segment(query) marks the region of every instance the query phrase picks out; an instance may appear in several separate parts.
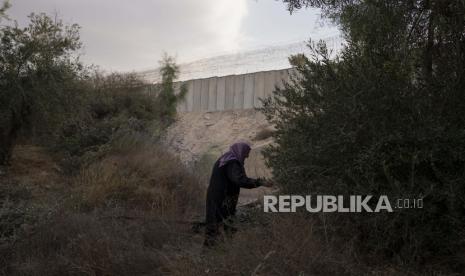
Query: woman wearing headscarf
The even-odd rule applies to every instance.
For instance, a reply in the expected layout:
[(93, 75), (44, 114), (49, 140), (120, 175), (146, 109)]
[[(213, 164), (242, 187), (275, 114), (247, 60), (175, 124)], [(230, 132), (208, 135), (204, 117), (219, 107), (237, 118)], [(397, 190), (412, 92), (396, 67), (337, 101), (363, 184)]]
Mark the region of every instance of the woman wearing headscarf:
[(244, 142), (239, 142), (231, 145), (229, 151), (222, 155), (214, 164), (207, 193), (206, 206), (206, 234), (204, 246), (208, 247), (215, 244), (219, 233), (219, 228), (222, 224), (226, 233), (233, 230), (228, 224), (227, 219), (235, 215), (240, 189), (245, 188), (250, 189), (262, 186), (269, 186), (272, 184), (259, 178), (255, 179), (247, 177), (244, 166), (244, 161), (249, 155), (251, 148), (249, 144)]

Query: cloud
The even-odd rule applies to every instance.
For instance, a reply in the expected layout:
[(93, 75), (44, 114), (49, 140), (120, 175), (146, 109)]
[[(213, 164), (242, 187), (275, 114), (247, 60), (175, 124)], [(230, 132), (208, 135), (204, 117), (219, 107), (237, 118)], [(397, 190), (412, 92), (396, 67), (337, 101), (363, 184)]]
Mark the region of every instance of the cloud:
[(220, 49), (227, 51), (237, 50), (240, 48), (240, 44), (243, 39), (241, 29), (243, 21), (247, 14), (247, 5), (246, 0), (217, 0), (210, 2), (215, 3), (213, 9), (209, 17), (209, 28), (213, 34), (217, 37), (217, 43)]
[(77, 23), (82, 26), (81, 37), (85, 47), (83, 60), (89, 63), (94, 63), (110, 70), (129, 70), (146, 68), (156, 66), (158, 61), (164, 52), (178, 56), (179, 61), (189, 61), (220, 52), (236, 50), (240, 48), (242, 22), (247, 13), (246, 0), (159, 0), (155, 1), (141, 0), (136, 1), (118, 0), (69, 0), (65, 1), (57, 0), (13, 0), (10, 15), (21, 23), (26, 24), (27, 20), (26, 16), (31, 12), (45, 12), (51, 14), (57, 12), (66, 23)]
[(84, 47), (82, 60), (88, 64), (96, 64), (107, 70), (129, 71), (156, 68), (164, 52), (177, 56), (178, 63), (182, 63), (258, 47), (296, 42), (337, 32), (337, 28), (320, 27), (317, 23), (320, 11), (312, 9), (302, 9), (290, 16), (282, 1), (266, 0), (138, 0), (131, 1), (123, 0), (10, 0), (13, 6), (8, 12), (11, 18), (17, 19), (21, 26), (28, 23), (27, 15), (33, 12), (56, 13), (66, 23), (78, 23), (81, 27), (81, 37)]

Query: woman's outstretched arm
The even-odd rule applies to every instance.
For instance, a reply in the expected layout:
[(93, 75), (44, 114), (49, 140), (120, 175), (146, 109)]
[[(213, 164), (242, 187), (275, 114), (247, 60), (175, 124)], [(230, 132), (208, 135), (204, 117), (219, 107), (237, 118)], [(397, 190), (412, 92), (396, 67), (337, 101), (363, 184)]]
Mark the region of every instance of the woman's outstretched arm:
[(244, 167), (242, 166), (237, 162), (231, 162), (231, 163), (227, 165), (227, 177), (234, 183), (242, 188), (253, 189), (251, 188), (256, 188), (262, 185), (262, 181), (259, 179), (255, 179), (247, 177)]

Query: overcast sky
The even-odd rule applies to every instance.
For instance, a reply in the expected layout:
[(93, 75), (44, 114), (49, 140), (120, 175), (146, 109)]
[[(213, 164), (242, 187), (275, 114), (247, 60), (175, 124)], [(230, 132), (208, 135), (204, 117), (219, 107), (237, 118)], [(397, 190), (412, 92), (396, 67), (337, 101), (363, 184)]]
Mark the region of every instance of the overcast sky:
[(27, 24), (27, 14), (43, 12), (50, 14), (56, 13), (66, 23), (78, 23), (81, 27), (81, 39), (84, 45), (82, 61), (100, 66), (102, 69), (122, 71), (140, 70), (158, 67), (158, 63), (164, 52), (177, 57), (178, 64), (218, 55), (306, 40), (311, 37), (317, 37), (337, 34), (337, 28), (320, 19), (319, 10), (312, 9), (302, 10), (290, 15), (282, 1), (268, 0), (90, 0), (10, 0), (12, 6), (8, 13), (10, 18), (17, 20), (20, 25)]

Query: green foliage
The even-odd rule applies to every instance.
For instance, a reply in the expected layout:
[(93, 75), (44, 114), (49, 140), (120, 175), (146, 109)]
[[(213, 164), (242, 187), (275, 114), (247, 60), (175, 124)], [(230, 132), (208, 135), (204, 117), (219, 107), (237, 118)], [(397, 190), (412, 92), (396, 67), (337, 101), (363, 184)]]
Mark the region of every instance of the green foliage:
[[(155, 97), (146, 93), (146, 84), (134, 74), (105, 74), (90, 71), (81, 64), (76, 53), (81, 45), (79, 38), (79, 25), (65, 26), (59, 19), (53, 19), (44, 14), (30, 14), (30, 25), (21, 29), (17, 24), (2, 26), (0, 30), (0, 110), (0, 164), (7, 164), (16, 140), (19, 135), (46, 145), (63, 155), (63, 164), (67, 172), (73, 172), (82, 165), (103, 154), (108, 148), (110, 142), (123, 136), (136, 132), (157, 138), (168, 125), (174, 121), (177, 102), (186, 94), (186, 88), (182, 86), (180, 94), (176, 95), (173, 83), (177, 76), (178, 69), (172, 58), (166, 56), (162, 62), (161, 72), (163, 77), (162, 83), (156, 87), (158, 93)], [(9, 5), (5, 4), (4, 8), (0, 9), (1, 16)]]
[(185, 95), (186, 91), (183, 87), (180, 94), (175, 95), (173, 82), (177, 76), (178, 69), (171, 58), (165, 57), (161, 69), (163, 76), (163, 82), (156, 87), (156, 96), (146, 92), (146, 84), (134, 74), (115, 74), (103, 75), (97, 72), (81, 85), (87, 89), (79, 106), (77, 106), (78, 110), (73, 116), (65, 120), (55, 132), (55, 138), (52, 144), (54, 150), (64, 155), (62, 164), (67, 173), (75, 173), (79, 168), (105, 156), (119, 140), (134, 136), (142, 136), (154, 142), (158, 140), (165, 130), (175, 119), (177, 102)]
[(57, 152), (63, 155), (62, 165), (67, 173), (75, 173), (83, 164), (87, 164), (104, 155), (109, 150), (111, 142), (133, 133), (139, 133), (156, 139), (151, 132), (160, 133), (154, 126), (154, 121), (158, 120), (159, 112), (156, 98), (144, 93), (144, 83), (133, 74), (124, 75), (115, 73), (105, 76), (97, 72), (82, 85), (88, 88), (82, 96), (81, 102), (77, 107), (73, 116), (64, 119), (59, 127), (55, 129), (52, 141), (49, 145)]
[(359, 248), (375, 254), (395, 258), (405, 263), (426, 265), (430, 262), (448, 264), (456, 270), (465, 264), (458, 260), (458, 249), (464, 245), (465, 155), (465, 95), (463, 91), (465, 80), (465, 9), (463, 1), (286, 1), (298, 8), (306, 4), (323, 7), (327, 14), (337, 19), (346, 37), (347, 45), (338, 58), (330, 61), (328, 51), (323, 43), (310, 44), (314, 54), (310, 57), (294, 56), (290, 60), (299, 73), (284, 89), (277, 89), (273, 97), (265, 101), (264, 111), (270, 121), (276, 124), (275, 137), (277, 144), (267, 149), (267, 157), (277, 179), (287, 193), (335, 194), (358, 194), (389, 195), (391, 199), (424, 197), (424, 209), (397, 211), (391, 214), (332, 216), (332, 231), (357, 239)]
[(176, 111), (177, 103), (184, 98), (187, 92), (187, 87), (184, 85), (180, 87), (180, 93), (175, 95), (175, 90), (174, 81), (178, 76), (179, 72), (179, 68), (175, 63), (173, 58), (165, 55), (161, 62), (160, 72), (162, 76), (162, 82), (158, 86), (159, 93), (157, 97), (158, 105), (161, 109), (160, 112), (160, 116), (165, 123), (170, 123), (173, 121)]
[(1, 26), (0, 31), (0, 119), (0, 164), (7, 163), (18, 132), (28, 124), (33, 125), (41, 125), (41, 130), (48, 131), (54, 123), (53, 117), (58, 113), (65, 114), (70, 112), (72, 107), (75, 103), (75, 96), (78, 92), (75, 85), (83, 68), (73, 53), (80, 47), (78, 25), (64, 26), (60, 20), (53, 20), (44, 14), (31, 14), (29, 17), (31, 21), (27, 27), (21, 28), (16, 25)]

